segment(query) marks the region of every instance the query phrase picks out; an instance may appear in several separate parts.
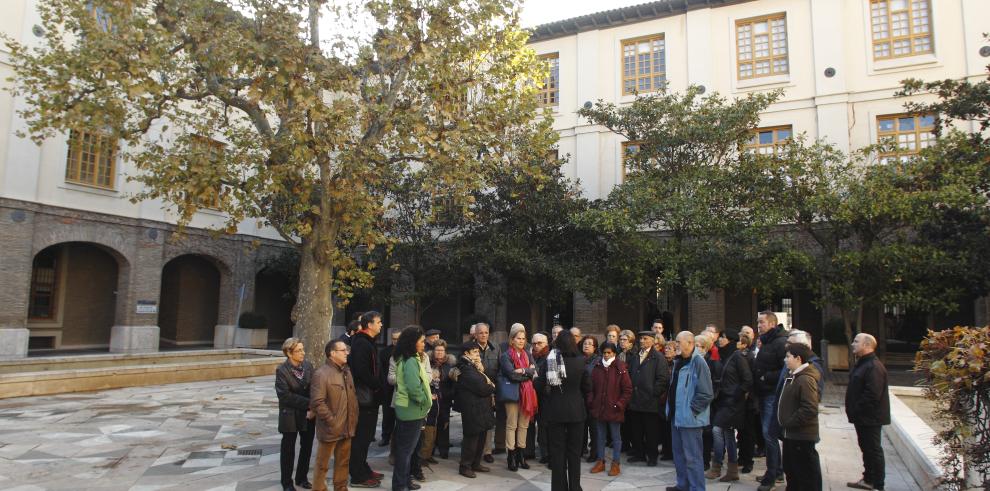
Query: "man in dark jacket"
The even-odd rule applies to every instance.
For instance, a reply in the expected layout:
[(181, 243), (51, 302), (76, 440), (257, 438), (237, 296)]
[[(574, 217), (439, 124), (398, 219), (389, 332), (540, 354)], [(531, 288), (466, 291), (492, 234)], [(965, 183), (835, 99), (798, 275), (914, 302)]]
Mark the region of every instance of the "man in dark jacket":
[(883, 490), (885, 477), (885, 460), (881, 442), (881, 426), (890, 424), (890, 408), (886, 368), (876, 357), (877, 340), (872, 336), (861, 332), (855, 338), (852, 344), (853, 353), (858, 359), (850, 375), (845, 398), (846, 411), (849, 422), (854, 424), (859, 445), (863, 454), (864, 470), (863, 478), (859, 482), (847, 483), (849, 487), (860, 489), (870, 489)]
[(628, 462), (641, 462), (646, 461), (648, 466), (657, 466), (660, 417), (660, 407), (666, 396), (670, 373), (665, 357), (661, 353), (654, 349), (655, 335), (654, 331), (640, 331), (639, 336), (640, 351), (627, 358), (633, 390), (628, 412), (631, 419), (629, 424), (632, 441), (632, 456)]
[[(542, 405), (538, 404), (537, 412), (534, 419), (530, 423), (531, 427), (527, 435), (527, 444), (525, 458), (534, 459), (538, 456), (539, 462), (545, 464), (549, 463), (549, 457), (547, 453), (547, 428), (543, 421)], [(537, 368), (537, 372), (546, 365), (546, 358), (549, 352), (548, 336), (545, 333), (539, 332), (532, 335), (531, 346), (531, 353), (535, 361)], [(537, 396), (538, 402), (542, 400), (540, 391), (537, 391)], [(535, 424), (536, 431), (531, 430)]]
[[(476, 324), (475, 339), (479, 346), (481, 361), (485, 369), (485, 373), (491, 381), (496, 381), (499, 369), (499, 360), (501, 353), (499, 347), (490, 341), (490, 326), (484, 322)], [(494, 436), (495, 448), (505, 449), (505, 423), (504, 412), (500, 415), (496, 409), (496, 425), (494, 431), (489, 431), (484, 438), (484, 460), (488, 463), (494, 463), (492, 444), (492, 437)]]
[(761, 485), (773, 485), (777, 478), (782, 476), (780, 446), (776, 437), (772, 435), (774, 408), (776, 402), (775, 391), (779, 375), (784, 366), (787, 332), (782, 325), (778, 325), (776, 315), (770, 311), (764, 311), (759, 314), (758, 321), (760, 348), (754, 364), (754, 391), (760, 400), (761, 429), (764, 436), (767, 470), (761, 481)]
[[(785, 470), (788, 489), (818, 491), (822, 490), (822, 481), (820, 459), (815, 446), (819, 438), (818, 408), (820, 400), (818, 381), (821, 375), (810, 361), (812, 353), (810, 348), (802, 344), (792, 343), (786, 349), (785, 363), (788, 373), (779, 400), (778, 422), (782, 430), (783, 448), (783, 466)], [(767, 491), (773, 489), (773, 484), (769, 486), (761, 485), (758, 491)]]
[(374, 437), (378, 416), (378, 407), (383, 399), (383, 381), (381, 375), (377, 348), (374, 340), (382, 328), (381, 313), (370, 311), (363, 314), (360, 319), (360, 329), (351, 339), (351, 351), (347, 362), (353, 374), (355, 389), (359, 406), (358, 424), (352, 444), (349, 468), (352, 487), (377, 487), (384, 475), (373, 471), (367, 463), (368, 448)]

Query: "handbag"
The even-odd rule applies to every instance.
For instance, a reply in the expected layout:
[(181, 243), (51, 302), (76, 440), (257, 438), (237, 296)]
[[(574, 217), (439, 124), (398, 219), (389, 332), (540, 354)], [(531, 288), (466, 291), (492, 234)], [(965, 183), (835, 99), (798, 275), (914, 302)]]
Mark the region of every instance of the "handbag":
[(519, 382), (514, 382), (505, 377), (500, 374), (497, 378), (496, 388), (497, 390), (497, 400), (503, 402), (518, 402), (520, 397), (519, 390)]

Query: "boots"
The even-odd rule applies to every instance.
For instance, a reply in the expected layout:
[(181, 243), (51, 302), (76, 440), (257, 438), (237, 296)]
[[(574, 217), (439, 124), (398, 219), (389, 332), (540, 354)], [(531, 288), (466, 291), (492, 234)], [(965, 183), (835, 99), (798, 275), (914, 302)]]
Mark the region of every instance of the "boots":
[(722, 466), (721, 462), (716, 462), (712, 461), (709, 469), (705, 474), (705, 479), (718, 479), (721, 475)]
[(517, 471), (518, 467), (515, 456), (517, 451), (518, 450), (510, 449), (507, 452), (507, 458), (508, 470), (513, 471)]
[(615, 460), (613, 460), (608, 475), (612, 477), (620, 475), (621, 471), (620, 470), (620, 465), (619, 461)]
[(595, 464), (590, 471), (593, 474), (603, 472), (605, 469), (605, 464), (604, 460), (600, 459), (598, 460), (597, 460)]
[(516, 449), (516, 460), (518, 468), (523, 469), (529, 469), (530, 467), (526, 461), (525, 454), (525, 449)]
[(737, 463), (731, 463), (731, 462), (727, 464), (727, 470), (726, 475), (722, 477), (719, 481), (722, 482), (727, 482), (738, 481), (740, 478), (739, 471), (739, 467)]
[(423, 431), (423, 442), (420, 451), (420, 459), (424, 462), (432, 464), (439, 463), (432, 456), (436, 438), (436, 426), (426, 426)]

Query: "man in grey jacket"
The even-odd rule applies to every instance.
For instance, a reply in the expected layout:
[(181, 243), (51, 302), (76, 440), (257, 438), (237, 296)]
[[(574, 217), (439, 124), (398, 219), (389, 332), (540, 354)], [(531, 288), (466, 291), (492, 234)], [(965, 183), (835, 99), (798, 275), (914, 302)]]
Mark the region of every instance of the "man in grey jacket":
[[(489, 379), (495, 382), (499, 368), (499, 359), (501, 352), (498, 346), (490, 342), (490, 326), (484, 322), (476, 324), (475, 330), (475, 339), (480, 347), (480, 355), (482, 364)], [(494, 431), (494, 448), (505, 450), (505, 418), (503, 409), (501, 416), (496, 418), (496, 427)], [(492, 439), (492, 429), (486, 433), (484, 440), (484, 460), (488, 463), (494, 463)]]

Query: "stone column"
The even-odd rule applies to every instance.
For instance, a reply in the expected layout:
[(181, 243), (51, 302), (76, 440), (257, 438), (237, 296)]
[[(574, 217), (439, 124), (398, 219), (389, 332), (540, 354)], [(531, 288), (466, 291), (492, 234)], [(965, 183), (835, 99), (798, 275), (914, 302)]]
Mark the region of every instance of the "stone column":
[(128, 257), (130, 263), (120, 268), (116, 322), (111, 331), (110, 353), (134, 353), (157, 352), (159, 348), (160, 330), (157, 324), (160, 305), (160, 294), (164, 236), (163, 231), (151, 228), (137, 228), (135, 232), (135, 247)]
[(33, 238), (33, 213), (28, 211), (3, 207), (0, 211), (0, 246), (4, 251), (4, 259), (0, 263), (0, 274), (6, 286), (0, 289), (0, 359), (22, 358), (27, 356), (30, 332), (27, 326), (27, 319), (33, 260), (32, 248)]

